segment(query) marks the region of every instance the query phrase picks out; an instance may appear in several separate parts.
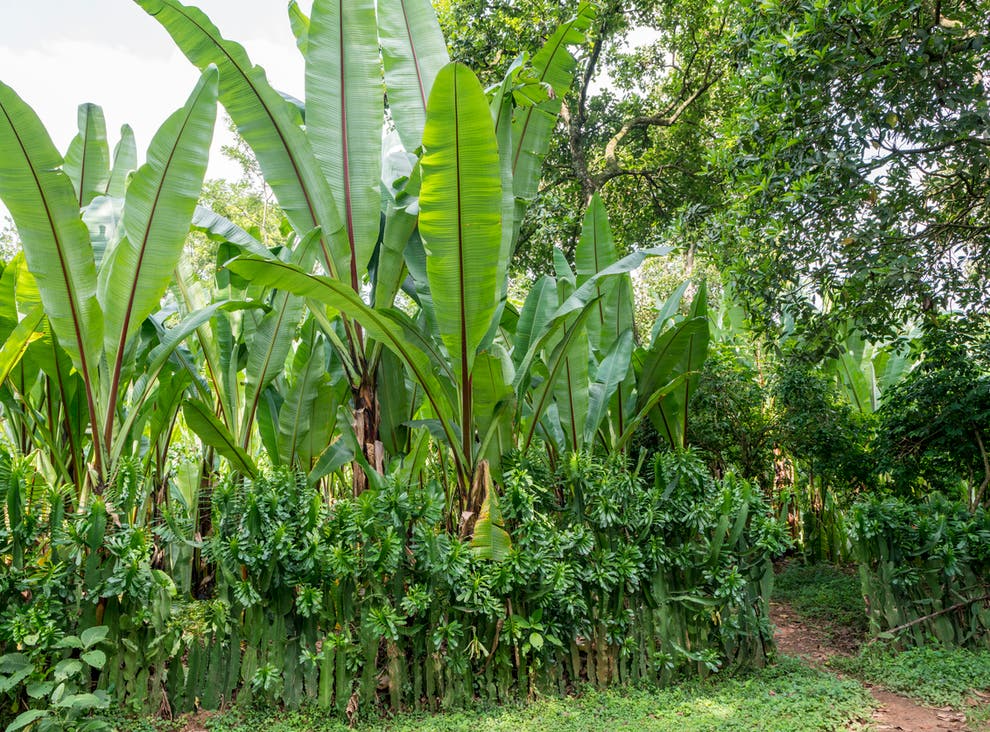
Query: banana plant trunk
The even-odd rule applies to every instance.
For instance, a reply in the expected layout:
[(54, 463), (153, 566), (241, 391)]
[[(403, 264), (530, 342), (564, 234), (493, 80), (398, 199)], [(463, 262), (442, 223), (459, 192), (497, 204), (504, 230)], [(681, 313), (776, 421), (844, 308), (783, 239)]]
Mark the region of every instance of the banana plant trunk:
[[(384, 473), (384, 449), (380, 437), (381, 415), (377, 392), (376, 375), (373, 371), (366, 371), (358, 387), (352, 390), (353, 402), (353, 428), (357, 442), (369, 468), (380, 474)], [(355, 498), (368, 488), (369, 480), (361, 461), (355, 461), (353, 465), (353, 493)]]

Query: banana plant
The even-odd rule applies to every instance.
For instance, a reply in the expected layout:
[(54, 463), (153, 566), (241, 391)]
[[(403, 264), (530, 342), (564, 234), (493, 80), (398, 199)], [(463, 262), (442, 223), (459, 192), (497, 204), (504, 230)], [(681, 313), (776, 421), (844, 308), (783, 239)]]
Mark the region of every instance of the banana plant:
[(526, 449), (538, 433), (556, 454), (575, 452), (597, 445), (609, 453), (624, 449), (640, 424), (648, 417), (672, 446), (684, 447), (688, 403), (699, 378), (708, 343), (707, 301), (704, 286), (699, 289), (688, 316), (663, 327), (670, 320), (668, 308), (658, 314), (658, 327), (648, 347), (636, 347), (633, 320), (632, 282), (628, 271), (606, 279), (602, 274), (616, 269), (620, 261), (602, 201), (594, 195), (585, 214), (581, 237), (575, 251), (576, 272), (558, 250), (555, 254), (556, 278), (543, 277), (535, 285), (522, 309), (516, 333), (516, 363), (521, 363), (521, 351), (530, 341), (532, 332), (579, 287), (594, 293), (593, 306), (579, 331), (563, 347), (564, 339), (558, 335), (547, 342), (540, 371), (546, 379), (525, 398), (535, 418), (521, 418), (524, 429), (521, 446)]
[[(898, 382), (910, 371), (915, 362), (910, 351), (903, 343), (873, 343), (865, 339), (851, 322), (847, 327), (845, 336), (839, 344), (842, 350), (838, 355), (825, 360), (823, 367), (835, 380), (855, 410), (863, 414), (871, 414), (878, 408), (883, 391)], [(918, 334), (906, 334), (905, 340)]]
[[(119, 167), (133, 165), (133, 139), (126, 127), (111, 170), (102, 113), (93, 104), (80, 107), (80, 136), (74, 140), (65, 159), (56, 150), (36, 113), (9, 87), (0, 83), (0, 194), (11, 213), (22, 242), (26, 266), (22, 279), (32, 281), (45, 316), (26, 338), (36, 340), (22, 351), (22, 359), (36, 351), (61, 391), (62, 405), (69, 406), (73, 388), (81, 395), (85, 416), (74, 438), (87, 442), (85, 462), (92, 468), (76, 478), (79, 487), (100, 491), (117, 461), (143, 442), (141, 435), (150, 423), (149, 400), (160, 396), (158, 378), (183, 338), (210, 313), (191, 313), (177, 325), (147, 339), (143, 329), (149, 318), (159, 311), (188, 232), (204, 176), (216, 115), (218, 71), (211, 67), (204, 72), (184, 106), (167, 119), (151, 141), (145, 163), (132, 172)], [(123, 192), (122, 205), (107, 204), (108, 194)], [(78, 379), (59, 365), (64, 355)], [(98, 258), (96, 240), (106, 247)]]
[[(485, 139), (474, 139), (485, 165), (477, 187), (461, 186), (459, 195), (447, 196), (447, 189), (465, 182), (450, 177), (448, 160), (458, 157), (434, 144), (453, 131), (448, 120), (441, 125), (439, 100), (433, 127), (437, 137), (428, 140), (428, 107), (441, 70), (449, 68), (446, 47), (429, 0), (316, 0), (309, 18), (294, 3), (289, 7), (290, 23), (306, 62), (306, 100), (301, 106), (287, 101), (268, 82), (240, 45), (226, 39), (201, 11), (175, 0), (137, 0), (138, 4), (159, 21), (190, 61), (202, 69), (213, 62), (221, 69), (219, 97), (248, 145), (299, 239), (316, 232), (319, 273), (350, 290), (357, 299), (338, 292), (351, 305), (389, 312), (402, 285), (416, 269), (411, 293), (427, 319), (444, 332), (439, 341), (462, 390), (449, 400), (460, 421), (473, 421), (472, 374), (477, 346), (490, 339), (491, 314), (502, 311), (508, 258), (527, 197), (532, 197), (559, 108), (544, 89), (566, 92), (575, 64), (567, 47), (581, 41), (593, 15), (591, 5), (582, 4), (575, 19), (557, 31), (522, 76), (516, 66), (489, 118), (486, 98), (464, 72), (451, 72), (447, 86), (471, 101), (472, 119), (460, 115), (458, 125), (485, 125)], [(342, 309), (341, 335), (332, 327), (336, 313), (312, 298), (308, 304), (340, 362), (351, 391), (351, 429), (360, 447), (360, 461), (380, 472), (386, 459), (381, 427), (380, 378), (405, 380), (406, 375), (379, 372), (384, 349), (379, 330), (355, 316), (354, 308)], [(465, 257), (466, 230), (449, 232), (459, 211), (443, 207), (455, 204), (478, 231), (476, 257)], [(471, 434), (456, 437), (461, 458), (457, 474), (467, 481), (476, 451)], [(389, 120), (396, 130), (382, 154), (386, 96)], [(354, 491), (366, 487), (367, 475), (354, 468)], [(249, 422), (242, 425), (241, 438), (248, 439)], [(497, 126), (499, 144), (488, 141)], [(273, 290), (289, 287), (268, 279)], [(401, 383), (383, 387), (400, 393)]]

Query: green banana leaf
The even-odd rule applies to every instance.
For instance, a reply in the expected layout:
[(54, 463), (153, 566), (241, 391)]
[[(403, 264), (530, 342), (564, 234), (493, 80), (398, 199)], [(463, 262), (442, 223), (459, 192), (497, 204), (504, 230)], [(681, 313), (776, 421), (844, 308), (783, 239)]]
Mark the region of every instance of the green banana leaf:
[(124, 199), (110, 196), (97, 196), (82, 212), (82, 219), (88, 229), (94, 257), (94, 262), (97, 272), (101, 269), (106, 252), (116, 240), (123, 215)]
[(543, 274), (536, 282), (530, 290), (523, 305), (516, 328), (512, 352), (513, 362), (517, 372), (525, 356), (529, 351), (532, 342), (545, 332), (559, 304), (555, 279)]
[(567, 46), (584, 43), (584, 31), (589, 28), (596, 14), (595, 8), (591, 3), (581, 2), (574, 18), (558, 27), (533, 59), (532, 66), (540, 83), (551, 87), (554, 91), (552, 97), (538, 104), (520, 108), (513, 121), (514, 159), (512, 170), (514, 193), (517, 199), (528, 202), (535, 198), (540, 180), (543, 160), (548, 150), (551, 134), (556, 124), (562, 100), (570, 89), (576, 62)]
[(709, 340), (709, 329), (706, 285), (702, 282), (692, 304), (687, 322), (694, 322), (700, 325), (686, 330), (687, 343), (681, 361), (676, 367), (675, 374), (684, 374), (685, 378), (679, 387), (671, 392), (669, 396), (660, 402), (659, 407), (662, 419), (658, 420), (656, 414), (650, 415), (657, 427), (661, 421), (673, 446), (686, 447), (686, 437), (691, 396), (697, 388), (701, 375), (701, 370), (706, 359)]
[(306, 131), (343, 219), (349, 243), (350, 259), (349, 280), (356, 291), (360, 286), (360, 276), (366, 269), (379, 235), (381, 211), (382, 132), (384, 121), (384, 96), (374, 0), (315, 0), (311, 17), (306, 56)]
[(381, 0), (378, 4), (379, 37), (384, 65), (385, 80), (390, 112), (403, 145), (407, 151), (414, 152), (420, 147), (427, 116), (427, 105), (436, 76), (449, 62), (446, 44), (430, 0)]
[(110, 156), (105, 119), (102, 109), (98, 105), (86, 103), (78, 107), (78, 133), (71, 142), (65, 156), (64, 170), (71, 180), (76, 191), (79, 208), (85, 208), (96, 196), (105, 195), (110, 179)]
[(464, 65), (453, 63), (443, 68), (437, 76), (429, 99), (427, 121), (423, 136), (424, 148), (419, 228), (427, 254), (427, 274), (441, 337), (451, 357), (459, 385), (468, 383), (478, 347), (491, 326), (497, 303), (495, 276), (498, 268), (501, 237), (501, 175), (493, 124), (484, 92), (474, 73)]
[[(553, 393), (562, 430), (565, 436), (565, 446), (568, 451), (575, 452), (583, 449), (585, 425), (589, 410), (589, 348), (588, 323), (595, 320), (601, 306), (601, 296), (596, 296), (596, 305), (584, 320), (584, 325), (576, 331), (569, 345), (561, 352), (562, 360), (558, 377), (553, 382)], [(558, 301), (564, 301), (574, 290), (574, 283), (569, 277), (558, 280)], [(565, 321), (570, 327), (576, 320), (576, 316), (572, 314), (565, 317)], [(552, 340), (547, 347), (556, 345)]]
[(128, 174), (137, 168), (137, 150), (133, 130), (127, 123), (121, 127), (120, 138), (113, 151), (112, 166), (109, 180), (103, 193), (108, 196), (118, 198), (124, 198)]
[(41, 337), (42, 333), (39, 329), (44, 317), (44, 309), (39, 305), (20, 321), (6, 337), (0, 350), (0, 386), (4, 383), (14, 368), (18, 364), (31, 343)]
[(145, 318), (160, 307), (161, 299), (168, 287), (181, 254), (204, 179), (216, 116), (218, 70), (212, 66), (203, 74), (183, 108), (169, 117), (153, 138), (148, 153), (148, 161), (135, 172), (126, 191), (122, 225), (125, 234), (105, 258), (100, 272), (98, 294), (105, 313), (105, 350), (109, 364), (113, 364), (110, 410), (116, 409), (116, 390), (128, 340), (140, 327)]
[(288, 15), (291, 29), (296, 40), (297, 47), (305, 58), (308, 47), (308, 38), (310, 23), (310, 19), (299, 6), (296, 0), (290, 0), (288, 7)]
[[(607, 283), (598, 285), (597, 290), (600, 296), (597, 316), (589, 320), (588, 326), (589, 336), (593, 350), (599, 354), (606, 354), (622, 333), (633, 327), (632, 316), (632, 278), (627, 274)], [(595, 192), (587, 209), (582, 227), (582, 233), (575, 250), (575, 263), (578, 285), (583, 284), (587, 279), (614, 264), (619, 259), (605, 208), (600, 196)]]
[(497, 503), (497, 499), (489, 481), (478, 518), (474, 526), (473, 535), (469, 544), (471, 552), (477, 559), (499, 562), (506, 560), (512, 547), (511, 537), (504, 527), (504, 521)]
[(234, 437), (226, 427), (215, 415), (209, 406), (198, 400), (188, 400), (183, 403), (182, 412), (186, 423), (193, 432), (197, 434), (204, 443), (215, 449), (218, 453), (229, 461), (234, 469), (243, 474), (252, 478), (257, 475), (257, 468), (253, 461), (246, 451), (238, 445)]
[(311, 275), (292, 264), (279, 261), (268, 261), (243, 256), (228, 263), (227, 268), (259, 285), (282, 288), (301, 297), (312, 299), (332, 307), (360, 323), (369, 335), (398, 355), (408, 369), (411, 376), (423, 387), (424, 396), (441, 422), (444, 436), (452, 448), (460, 469), (466, 473), (467, 469), (458, 452), (459, 443), (451, 420), (452, 406), (445, 390), (436, 377), (430, 355), (415, 345), (408, 328), (402, 324), (400, 318), (390, 316), (390, 311), (372, 309), (348, 286), (329, 278)]
[(0, 82), (0, 195), (16, 223), (29, 269), (36, 279), (47, 317), (60, 344), (70, 356), (88, 387), (87, 402), (95, 434), (99, 431), (99, 417), (93, 390), (102, 344), (103, 314), (96, 297), (97, 281), (92, 248), (86, 227), (79, 215), (79, 202), (69, 177), (62, 170), (63, 161), (35, 112), (9, 87)]
[(585, 422), (584, 442), (590, 445), (593, 441), (595, 433), (599, 428), (608, 411), (611, 402), (621, 384), (625, 381), (630, 369), (632, 352), (634, 345), (633, 330), (627, 329), (612, 345), (611, 349), (598, 366), (594, 381), (589, 388), (589, 397), (588, 416)]
[(322, 230), (321, 246), (323, 263), (332, 277), (342, 276), (348, 271), (349, 249), (342, 221), (326, 180), (304, 132), (297, 124), (298, 109), (271, 87), (262, 68), (253, 65), (243, 47), (222, 37), (218, 29), (201, 10), (174, 0), (135, 0), (138, 4), (161, 24), (192, 63), (202, 70), (214, 63), (220, 70), (219, 99), (255, 155), (266, 181), (271, 187), (284, 213), (297, 232), (308, 232), (319, 226)]

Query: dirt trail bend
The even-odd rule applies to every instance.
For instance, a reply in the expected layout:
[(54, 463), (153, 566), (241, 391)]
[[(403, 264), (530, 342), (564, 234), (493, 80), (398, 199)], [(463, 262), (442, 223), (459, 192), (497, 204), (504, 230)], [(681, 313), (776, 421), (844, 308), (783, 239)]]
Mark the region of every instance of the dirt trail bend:
[[(827, 666), (833, 657), (853, 655), (860, 642), (852, 631), (844, 632), (842, 628), (832, 628), (831, 634), (821, 627), (811, 626), (805, 622), (785, 604), (773, 602), (771, 606), (771, 619), (775, 626), (775, 639), (779, 653), (802, 659), (814, 667), (835, 673)], [(864, 682), (865, 687), (877, 701), (878, 707), (872, 718), (877, 732), (888, 732), (898, 730), (906, 732), (968, 732), (964, 714), (950, 709), (934, 709), (922, 706), (907, 698)]]

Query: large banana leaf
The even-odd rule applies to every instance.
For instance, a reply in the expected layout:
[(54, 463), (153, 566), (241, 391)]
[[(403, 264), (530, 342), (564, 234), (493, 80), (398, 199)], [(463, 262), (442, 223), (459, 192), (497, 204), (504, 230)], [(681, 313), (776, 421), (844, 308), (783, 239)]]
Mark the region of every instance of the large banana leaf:
[(252, 148), (266, 180), (296, 232), (308, 232), (318, 226), (324, 231), (321, 243), (324, 265), (332, 276), (342, 275), (348, 270), (349, 250), (341, 219), (326, 180), (304, 132), (295, 124), (299, 111), (271, 87), (262, 68), (253, 65), (243, 47), (237, 43), (224, 39), (206, 15), (196, 8), (186, 6), (176, 0), (135, 0), (139, 5), (160, 22), (190, 61), (202, 70), (213, 63), (221, 70), (219, 97), (242, 137)]
[(474, 525), (472, 538), (469, 545), (472, 554), (478, 559), (500, 562), (507, 558), (512, 547), (511, 539), (504, 527), (504, 522), (497, 501), (497, 497), (492, 489), (486, 470), (484, 476), (487, 488), (476, 523)]
[(111, 457), (120, 456), (124, 443), (135, 423), (137, 408), (151, 398), (156, 380), (174, 353), (186, 339), (220, 313), (261, 307), (259, 303), (255, 302), (220, 300), (191, 312), (176, 325), (162, 334), (159, 342), (147, 355), (144, 360), (142, 374), (134, 381), (130, 394), (130, 406), (112, 446)]
[[(245, 375), (245, 407), (240, 433), (241, 441), (245, 448), (249, 445), (252, 425), (266, 389), (284, 370), (286, 358), (289, 354), (304, 307), (303, 299), (283, 290), (272, 293), (271, 311), (261, 318), (250, 338)], [(319, 230), (314, 230), (302, 238), (292, 254), (304, 271), (312, 268), (314, 245), (320, 235)]]
[(110, 178), (110, 154), (103, 110), (98, 105), (86, 103), (78, 107), (78, 133), (71, 142), (65, 156), (64, 170), (72, 181), (77, 194), (78, 208), (84, 208), (97, 196), (105, 194)]
[[(606, 269), (619, 259), (604, 205), (599, 195), (595, 192), (586, 212), (582, 228), (582, 233), (575, 250), (575, 261), (578, 284), (582, 284), (590, 277)], [(621, 334), (632, 327), (631, 278), (626, 274), (596, 288), (600, 298), (597, 317), (589, 319), (588, 331), (593, 349), (601, 354), (607, 353)]]
[(380, 227), (381, 192), (380, 187), (384, 94), (374, 0), (315, 0), (307, 38), (306, 67), (306, 131), (344, 221), (349, 243), (349, 280), (356, 291), (360, 286), (360, 276), (367, 266), (375, 247)]
[(648, 249), (638, 250), (623, 257), (616, 262), (584, 281), (560, 306), (554, 316), (555, 319), (562, 317), (573, 311), (582, 309), (587, 302), (595, 296), (599, 286), (606, 280), (624, 275), (639, 267), (646, 258), (665, 255), (671, 251), (671, 247), (656, 247)]
[(660, 401), (659, 410), (662, 414), (662, 422), (674, 447), (685, 447), (690, 403), (691, 398), (700, 380), (702, 367), (707, 356), (709, 333), (706, 285), (702, 282), (692, 304), (687, 322), (698, 323), (696, 327), (688, 330), (687, 343), (681, 362), (676, 366), (676, 374), (686, 376), (679, 387), (671, 391), (668, 397)]
[(240, 438), (245, 449), (250, 442), (250, 429), (263, 392), (268, 385), (284, 371), (286, 359), (290, 351), (304, 308), (304, 300), (285, 292), (276, 292), (272, 310), (263, 316), (251, 339), (245, 376), (245, 408)]
[(115, 409), (116, 389), (127, 340), (135, 333), (147, 316), (160, 307), (161, 298), (168, 287), (181, 254), (203, 181), (216, 117), (218, 70), (213, 66), (203, 74), (183, 108), (174, 113), (160, 128), (149, 147), (148, 160), (132, 177), (126, 193), (122, 225), (125, 234), (106, 258), (100, 271), (99, 294), (105, 313), (105, 347), (108, 359), (114, 366), (109, 410)]
[(427, 105), (436, 76), (449, 61), (446, 44), (430, 0), (379, 0), (378, 5), (379, 36), (384, 64), (386, 86), (390, 112), (405, 149), (413, 153), (421, 145), (427, 113)]
[(532, 343), (544, 333), (559, 304), (555, 280), (544, 274), (536, 282), (530, 290), (523, 305), (516, 328), (512, 352), (513, 363), (518, 370)]
[(501, 477), (500, 458), (511, 448), (512, 420), (514, 413), (513, 369), (510, 357), (501, 345), (494, 343), (490, 348), (479, 353), (472, 377), (472, 394), (477, 432), (488, 440), (489, 450), (478, 457), (489, 460), (496, 480)]
[[(0, 339), (5, 339), (18, 324), (19, 318), (16, 303), (16, 268), (6, 263), (0, 261)], [(15, 256), (23, 257), (22, 252)]]
[[(558, 337), (558, 333), (571, 322), (570, 315), (574, 313), (583, 314), (590, 309), (597, 306), (598, 298), (597, 293), (598, 285), (617, 277), (621, 277), (639, 266), (645, 258), (669, 253), (669, 248), (660, 247), (633, 252), (591, 277), (576, 289), (545, 321), (540, 316), (539, 321), (544, 323), (542, 333), (536, 330), (536, 322), (528, 337), (529, 346), (522, 358), (517, 363), (515, 354), (513, 359), (517, 364), (514, 386), (518, 395), (525, 390), (533, 363), (539, 353)], [(561, 253), (558, 270), (559, 279), (569, 279), (573, 274)], [(517, 332), (517, 343), (514, 349), (520, 347), (518, 340), (524, 331), (524, 318), (521, 314)], [(554, 291), (552, 298), (557, 300), (557, 295)]]
[(562, 100), (570, 89), (576, 62), (567, 47), (584, 42), (584, 31), (589, 27), (595, 16), (595, 8), (591, 3), (581, 2), (574, 18), (558, 27), (534, 58), (532, 64), (540, 82), (551, 87), (555, 91), (552, 97), (538, 104), (521, 108), (513, 121), (514, 161), (512, 168), (515, 197), (530, 202), (536, 195), (541, 173), (542, 162), (548, 150), (551, 134), (554, 129)]
[[(523, 450), (527, 450), (551, 402), (551, 396), (557, 392), (557, 385), (562, 373), (566, 373), (569, 353), (579, 347), (580, 341), (587, 343), (586, 323), (593, 310), (597, 300), (592, 298), (581, 310), (570, 316), (557, 319), (543, 337), (531, 346), (530, 351), (516, 375), (514, 387), (520, 400), (526, 395), (520, 392), (520, 387), (528, 384), (528, 372), (532, 363), (532, 354), (541, 350), (551, 343), (556, 344), (546, 360), (546, 377), (543, 382), (536, 390), (531, 399), (531, 419), (523, 441)], [(587, 414), (587, 373), (585, 377), (583, 400), (584, 411), (581, 415), (581, 425), (574, 424), (575, 433), (579, 430), (583, 433), (583, 421)], [(560, 419), (560, 400), (558, 400), (555, 411)], [(571, 413), (578, 414), (576, 409)]]
[[(96, 297), (97, 281), (92, 249), (86, 227), (79, 215), (78, 199), (69, 177), (62, 170), (62, 159), (34, 111), (9, 87), (0, 82), (0, 195), (12, 215), (20, 236), (29, 269), (35, 276), (49, 321), (61, 345), (69, 354), (87, 385), (94, 384), (102, 343), (103, 315)], [(88, 403), (95, 431), (98, 418), (94, 396), (90, 388)]]
[[(301, 341), (293, 359), (295, 366), (295, 378), (287, 393), (278, 414), (278, 442), (279, 454), (286, 465), (294, 465), (298, 456), (298, 446), (303, 437), (308, 433), (314, 416), (318, 419), (327, 420), (329, 415), (313, 415), (313, 405), (317, 397), (320, 380), (326, 372), (326, 348), (322, 340), (314, 340), (312, 345), (309, 340)], [(305, 465), (304, 469), (308, 470), (310, 465)]]
[(198, 435), (203, 442), (216, 450), (218, 454), (226, 458), (237, 471), (250, 477), (254, 477), (258, 469), (246, 451), (239, 446), (231, 433), (207, 405), (198, 400), (187, 400), (183, 405), (183, 415), (189, 428)]
[(196, 206), (195, 212), (192, 218), (191, 228), (202, 233), (213, 241), (231, 243), (248, 253), (263, 257), (270, 257), (271, 253), (253, 236), (226, 218), (203, 206)]
[(310, 19), (299, 6), (296, 0), (290, 0), (288, 7), (288, 13), (291, 30), (296, 39), (296, 45), (305, 58), (308, 48), (308, 37), (310, 25)]
[[(558, 377), (553, 383), (553, 392), (561, 427), (564, 433), (567, 447), (571, 451), (579, 451), (583, 446), (586, 420), (589, 412), (589, 352), (588, 323), (594, 320), (602, 299), (598, 297), (598, 304), (591, 316), (585, 320), (585, 325), (576, 331), (569, 345), (562, 352), (562, 361)], [(558, 279), (558, 297), (560, 302), (570, 295), (575, 285), (569, 277)], [(577, 315), (571, 314), (564, 319), (571, 328), (577, 319)]]
[(417, 387), (410, 384), (406, 376), (406, 368), (400, 359), (389, 349), (385, 349), (381, 355), (376, 384), (381, 416), (380, 436), (383, 446), (389, 455), (396, 456), (406, 453), (409, 440), (409, 428), (407, 423), (414, 419), (417, 403)]
[(423, 180), (420, 196), (420, 232), (427, 251), (427, 273), (440, 334), (453, 362), (454, 372), (461, 385), (469, 380), (477, 348), (491, 326), (497, 299), (495, 276), (498, 269), (501, 238), (501, 176), (493, 123), (484, 92), (474, 73), (464, 65), (455, 63), (444, 67), (437, 76), (429, 101), (427, 122), (424, 132)]
[(598, 366), (594, 381), (589, 388), (589, 398), (588, 417), (585, 423), (585, 443), (590, 445), (608, 410), (609, 405), (620, 386), (626, 379), (631, 363), (631, 356), (634, 344), (632, 329), (627, 329), (613, 344), (610, 350)]
[(116, 242), (118, 229), (122, 220), (124, 201), (123, 197), (97, 196), (82, 212), (82, 218), (88, 229), (94, 257), (94, 262), (98, 272), (102, 266), (105, 254), (110, 247)]
[(0, 348), (0, 386), (4, 382), (25, 353), (30, 344), (41, 336), (40, 328), (44, 315), (42, 306), (37, 306), (15, 326), (11, 332), (5, 336), (3, 344)]
[(656, 312), (655, 320), (651, 333), (650, 343), (654, 342), (660, 333), (664, 331), (667, 326), (669, 321), (677, 315), (681, 301), (691, 282), (688, 280), (679, 285), (668, 297)]
[(104, 193), (110, 197), (123, 198), (125, 194), (127, 175), (133, 170), (137, 168), (137, 152), (135, 138), (131, 127), (125, 124), (121, 128), (120, 139), (114, 149), (111, 173)]

